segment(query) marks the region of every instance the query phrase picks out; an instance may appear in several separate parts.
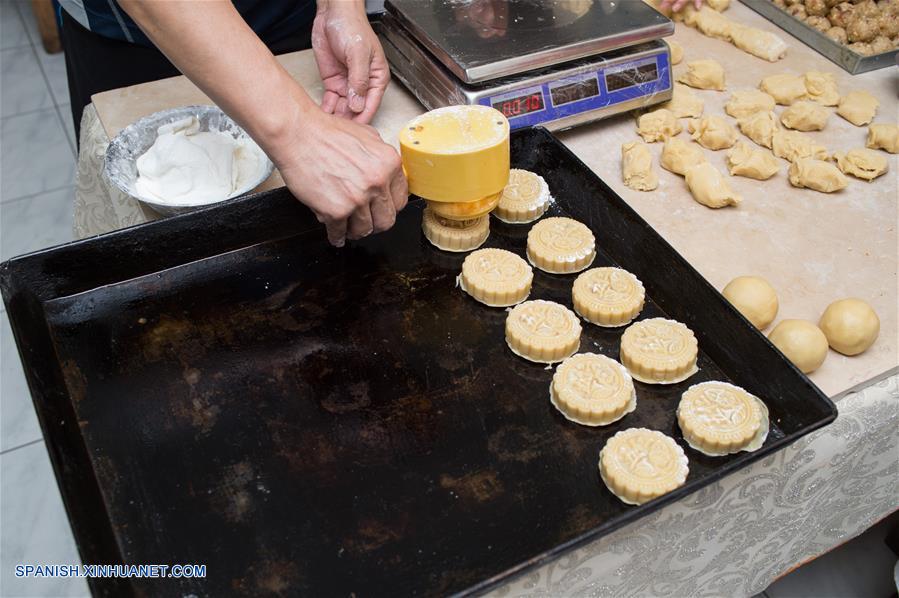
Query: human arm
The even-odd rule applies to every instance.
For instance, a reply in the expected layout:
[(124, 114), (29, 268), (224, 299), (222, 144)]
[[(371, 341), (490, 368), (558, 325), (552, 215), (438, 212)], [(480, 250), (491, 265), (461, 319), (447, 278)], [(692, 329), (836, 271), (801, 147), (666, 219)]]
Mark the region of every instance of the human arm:
[(339, 247), (345, 237), (356, 238), (392, 227), (396, 212), (407, 202), (407, 189), (397, 152), (382, 141), (374, 129), (323, 112), (281, 65), (245, 22), (229, 0), (210, 0), (203, 2), (184, 0), (155, 1), (120, 0), (120, 4), (154, 43), (177, 67), (253, 137), (272, 159), (292, 193), (312, 210), (325, 225), (331, 242)]

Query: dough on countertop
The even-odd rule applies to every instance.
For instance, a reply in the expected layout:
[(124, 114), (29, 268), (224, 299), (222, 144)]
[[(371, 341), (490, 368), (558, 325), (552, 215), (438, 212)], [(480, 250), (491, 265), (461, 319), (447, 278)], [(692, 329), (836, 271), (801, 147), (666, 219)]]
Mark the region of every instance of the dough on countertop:
[(752, 146), (748, 143), (741, 140), (727, 153), (726, 162), (731, 175), (741, 176), (761, 180), (765, 180), (775, 175), (779, 170), (779, 163), (770, 151)]
[(721, 64), (714, 60), (710, 59), (703, 59), (687, 63), (687, 72), (683, 73), (678, 79), (678, 81), (695, 88), (700, 89), (723, 91), (725, 90), (725, 73)]
[(875, 123), (870, 125), (866, 142), (866, 147), (874, 149), (881, 149), (894, 154), (899, 153), (899, 125), (893, 124), (887, 124)]
[(805, 96), (807, 92), (805, 84), (804, 78), (800, 76), (789, 74), (778, 74), (763, 78), (760, 83), (759, 88), (773, 97), (778, 104), (785, 105), (790, 105), (797, 100)]
[(637, 123), (637, 131), (646, 142), (650, 142), (663, 141), (669, 137), (678, 135), (682, 130), (682, 126), (672, 112), (663, 108), (639, 116)]
[(830, 110), (815, 102), (804, 100), (796, 102), (784, 110), (781, 115), (781, 121), (785, 127), (801, 131), (812, 131), (823, 130), (830, 115)]
[(626, 504), (639, 505), (672, 491), (684, 484), (689, 474), (689, 462), (684, 450), (670, 437), (660, 432), (643, 428), (631, 428), (618, 432), (607, 441), (600, 452), (598, 467), (601, 479), (610, 492)]
[(818, 103), (824, 106), (836, 106), (840, 100), (840, 96), (837, 88), (835, 76), (831, 73), (815, 71), (809, 71), (804, 75), (804, 79), (806, 88), (806, 97), (810, 100)]
[(713, 9), (719, 12), (727, 10), (730, 5), (730, 0), (706, 0), (706, 4)]
[(684, 54), (684, 50), (682, 46), (677, 42), (673, 40), (666, 40), (670, 48), (671, 60), (671, 66), (676, 65), (680, 63), (683, 59)]
[(788, 319), (780, 322), (767, 337), (793, 364), (803, 372), (807, 374), (817, 370), (822, 364), (827, 356), (828, 342), (823, 332), (812, 323), (804, 320)]
[(699, 163), (706, 162), (706, 158), (702, 150), (698, 145), (679, 138), (670, 138), (665, 141), (662, 149), (660, 162), (662, 167), (679, 175), (684, 176), (688, 170)]
[(733, 205), (737, 206), (743, 199), (731, 190), (724, 176), (713, 166), (707, 162), (703, 162), (688, 170), (685, 176), (688, 187), (697, 202), (711, 208), (720, 208)]
[(834, 154), (834, 158), (839, 168), (844, 174), (848, 174), (858, 178), (870, 181), (887, 172), (888, 168), (888, 161), (885, 155), (872, 149), (858, 148), (849, 150), (847, 153), (838, 152)]
[(738, 48), (754, 56), (770, 62), (776, 62), (786, 55), (788, 46), (780, 37), (773, 33), (752, 27), (743, 26), (735, 23), (731, 27), (730, 33), (732, 43)]
[(849, 93), (841, 98), (837, 111), (838, 114), (851, 123), (857, 126), (862, 126), (871, 122), (875, 115), (880, 102), (867, 91), (857, 90)]
[(810, 158), (799, 158), (792, 163), (789, 169), (789, 179), (791, 184), (797, 187), (803, 187), (826, 193), (830, 193), (844, 189), (848, 184), (848, 180), (838, 168), (829, 162)]
[(776, 104), (774, 98), (762, 91), (755, 89), (734, 90), (724, 107), (727, 114), (737, 119), (741, 119), (758, 112), (769, 112), (774, 110)]
[(690, 12), (684, 19), (684, 23), (689, 26), (697, 29), (702, 33), (707, 36), (727, 41), (731, 41), (731, 31), (733, 24), (729, 19), (713, 9), (707, 6), (703, 6), (700, 10)]
[(825, 147), (815, 143), (811, 137), (801, 132), (779, 129), (774, 132), (772, 139), (772, 149), (775, 155), (788, 161), (793, 162), (801, 158), (814, 158), (820, 160), (827, 160), (829, 156)]
[(718, 150), (732, 147), (736, 141), (737, 137), (737, 130), (732, 126), (721, 116), (714, 115), (688, 121), (688, 129), (691, 134), (691, 138), (707, 149)]
[(704, 105), (704, 101), (700, 98), (687, 86), (680, 83), (675, 83), (673, 87), (673, 92), (672, 99), (667, 102), (660, 105), (660, 107), (669, 110), (677, 118), (693, 118), (702, 116)]
[(745, 317), (759, 330), (767, 328), (774, 320), (778, 311), (779, 304), (776, 292), (769, 282), (763, 278), (755, 276), (740, 276), (730, 281), (722, 291), (722, 295)]
[(742, 133), (758, 144), (767, 148), (772, 148), (774, 133), (780, 130), (775, 112), (771, 111), (757, 112), (748, 116), (738, 119), (738, 125)]
[(640, 191), (650, 191), (656, 189), (658, 185), (658, 176), (652, 167), (652, 156), (646, 144), (638, 141), (622, 144), (622, 174), (625, 185), (632, 189)]
[(819, 326), (832, 349), (849, 356), (860, 354), (869, 348), (877, 338), (880, 328), (880, 321), (875, 311), (864, 301), (853, 297), (833, 302), (825, 310), (819, 322)]

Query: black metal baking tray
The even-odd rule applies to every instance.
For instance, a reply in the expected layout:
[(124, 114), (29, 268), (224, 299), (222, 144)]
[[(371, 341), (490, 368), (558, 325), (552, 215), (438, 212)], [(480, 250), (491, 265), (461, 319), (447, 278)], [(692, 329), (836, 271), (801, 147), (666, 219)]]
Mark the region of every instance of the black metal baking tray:
[[(0, 285), (82, 559), (87, 563), (199, 563), (207, 565), (207, 578), (92, 580), (91, 589), (99, 595), (426, 595), (480, 592), (649, 513), (779, 449), (836, 418), (835, 407), (612, 190), (544, 129), (516, 131), (512, 138), (513, 164), (543, 174), (556, 198), (552, 213), (570, 215), (593, 228), (600, 250), (595, 265), (617, 264), (641, 277), (649, 296), (642, 318), (664, 315), (685, 322), (699, 337), (701, 371), (686, 382), (669, 386), (638, 385), (638, 408), (620, 422), (599, 430), (571, 424), (547, 400), (552, 371), (516, 357), (504, 346), (505, 311), (478, 305), (454, 286), (464, 256), (436, 251), (420, 234), (421, 201), (410, 204), (391, 231), (336, 250), (327, 245), (319, 225), (284, 189), (13, 259), (0, 267)], [(604, 488), (597, 473), (597, 455), (606, 438), (624, 428), (642, 426), (663, 431), (684, 445), (675, 420), (675, 403), (688, 385), (711, 379), (732, 381), (766, 400), (773, 428), (762, 450), (714, 459), (685, 447), (691, 463), (687, 485), (640, 508), (623, 504)], [(570, 304), (571, 277), (537, 273), (531, 296)], [(621, 331), (587, 325), (581, 349), (617, 357)], [(487, 245), (523, 253), (527, 227), (495, 224)]]
[(846, 45), (836, 42), (820, 31), (794, 17), (779, 7), (770, 0), (740, 0), (746, 5), (800, 40), (851, 74), (859, 74), (877, 69), (895, 66), (899, 50), (894, 49), (878, 54), (868, 56), (856, 53)]

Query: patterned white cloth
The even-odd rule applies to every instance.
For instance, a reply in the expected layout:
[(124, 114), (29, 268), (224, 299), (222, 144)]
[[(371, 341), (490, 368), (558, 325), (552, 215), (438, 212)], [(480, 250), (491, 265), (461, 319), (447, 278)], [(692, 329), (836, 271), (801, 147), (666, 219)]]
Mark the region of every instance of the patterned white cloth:
[[(851, 539), (899, 508), (899, 376), (894, 376), (837, 400), (839, 415), (834, 423), (803, 438), (791, 446), (637, 522), (520, 577), (491, 593), (500, 597), (617, 596), (750, 596), (762, 591), (781, 574)], [(100, 174), (108, 139), (92, 104), (84, 112), (76, 186), (74, 231), (77, 239), (145, 222), (158, 216), (109, 185)]]

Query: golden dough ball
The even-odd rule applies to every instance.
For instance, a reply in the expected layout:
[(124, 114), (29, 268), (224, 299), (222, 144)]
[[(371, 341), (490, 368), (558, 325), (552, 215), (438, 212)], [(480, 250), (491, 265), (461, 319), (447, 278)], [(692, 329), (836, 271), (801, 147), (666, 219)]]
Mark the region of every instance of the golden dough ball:
[(888, 51), (892, 49), (892, 44), (891, 40), (887, 36), (879, 35), (870, 42), (873, 54), (879, 54)]
[(880, 8), (874, 0), (864, 0), (858, 3), (856, 10), (859, 15), (871, 18), (880, 16)]
[(805, 5), (807, 14), (811, 16), (824, 16), (827, 12), (827, 8), (826, 4), (824, 0), (806, 0)]
[(803, 4), (795, 4), (787, 7), (787, 12), (795, 18), (800, 20), (804, 20), (807, 16), (806, 10)]
[(828, 342), (826, 337), (820, 329), (812, 323), (804, 320), (788, 319), (780, 322), (767, 337), (793, 364), (803, 372), (807, 374), (812, 372), (819, 368), (826, 358), (828, 347)]
[(834, 41), (841, 44), (846, 44), (848, 40), (847, 33), (843, 27), (834, 26), (829, 29), (825, 32), (827, 36)]
[(785, 0), (773, 0), (773, 3), (777, 6), (782, 9), (785, 9), (786, 5)]
[(879, 28), (880, 34), (888, 38), (896, 37), (899, 33), (899, 14), (884, 14), (880, 17), (879, 24)]
[(847, 47), (858, 54), (865, 56), (873, 55), (873, 50), (870, 43), (864, 42), (855, 42), (857, 43), (850, 43)]
[(848, 25), (848, 21), (854, 12), (855, 6), (849, 2), (844, 1), (832, 7), (828, 14), (828, 18), (832, 25), (844, 28)]
[(732, 279), (724, 288), (721, 294), (757, 328), (761, 330), (767, 327), (775, 319), (778, 309), (778, 300), (776, 292), (772, 286), (763, 278), (755, 276), (742, 276)]
[(868, 349), (874, 342), (879, 334), (880, 322), (876, 312), (864, 301), (853, 297), (832, 302), (825, 310), (819, 322), (819, 326), (826, 337), (831, 348), (845, 355), (857, 355)]
[(806, 20), (807, 24), (817, 30), (822, 32), (826, 32), (831, 26), (830, 21), (826, 17), (822, 16), (809, 16)]
[(846, 27), (848, 38), (851, 42), (870, 42), (879, 32), (879, 25), (877, 21), (860, 14), (853, 14)]

